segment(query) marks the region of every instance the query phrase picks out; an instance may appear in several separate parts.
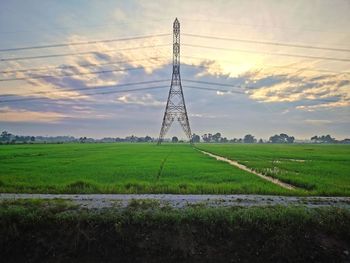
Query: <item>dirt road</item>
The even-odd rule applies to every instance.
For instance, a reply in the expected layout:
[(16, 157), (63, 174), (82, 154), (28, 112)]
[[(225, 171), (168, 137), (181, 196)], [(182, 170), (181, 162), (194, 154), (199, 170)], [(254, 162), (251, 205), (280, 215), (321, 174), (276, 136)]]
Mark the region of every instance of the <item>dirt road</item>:
[(107, 208), (122, 208), (127, 206), (133, 200), (154, 200), (163, 206), (168, 205), (175, 208), (182, 208), (193, 205), (202, 205), (210, 207), (219, 207), (240, 206), (244, 207), (255, 206), (265, 206), (280, 205), (284, 206), (291, 205), (300, 205), (310, 207), (341, 207), (350, 209), (350, 197), (304, 197), (282, 196), (254, 195), (184, 195), (162, 194), (87, 194), (89, 195), (81, 194), (76, 195), (62, 194), (14, 194), (4, 193), (0, 195), (0, 201), (4, 200), (33, 199), (46, 199), (44, 200), (60, 199), (69, 200), (75, 204), (82, 208), (94, 209)]
[(216, 159), (219, 161), (223, 161), (228, 163), (233, 166), (237, 167), (240, 169), (248, 172), (258, 176), (259, 177), (265, 180), (269, 181), (286, 189), (292, 190), (295, 189), (295, 186), (288, 184), (279, 180), (275, 178), (270, 177), (257, 172), (241, 164), (236, 161), (231, 160), (211, 153), (200, 150), (199, 149), (200, 152)]

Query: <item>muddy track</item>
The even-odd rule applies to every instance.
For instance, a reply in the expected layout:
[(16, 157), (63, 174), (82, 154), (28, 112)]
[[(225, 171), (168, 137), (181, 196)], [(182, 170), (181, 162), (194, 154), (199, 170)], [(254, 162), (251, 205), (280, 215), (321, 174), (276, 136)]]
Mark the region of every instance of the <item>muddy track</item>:
[(254, 195), (185, 195), (163, 194), (76, 194), (18, 194), (2, 193), (0, 196), (0, 202), (6, 200), (36, 199), (49, 200), (59, 199), (68, 200), (82, 208), (92, 209), (113, 208), (123, 208), (129, 205), (133, 200), (150, 200), (158, 202), (162, 206), (168, 206), (181, 209), (190, 206), (197, 205), (211, 207), (230, 207), (237, 206), (241, 207), (260, 206), (271, 206), (276, 205), (287, 206), (291, 206), (322, 207), (341, 207), (350, 209), (350, 197), (306, 197), (284, 196)]
[(198, 151), (199, 151), (204, 154), (214, 158), (218, 160), (219, 161), (223, 161), (229, 163), (229, 164), (247, 172), (251, 173), (263, 179), (271, 182), (281, 187), (289, 190), (293, 190), (297, 188), (296, 187), (292, 185), (281, 181), (275, 178), (264, 175), (253, 170), (244, 165), (241, 164), (236, 161), (231, 160), (224, 157), (207, 152), (198, 149)]

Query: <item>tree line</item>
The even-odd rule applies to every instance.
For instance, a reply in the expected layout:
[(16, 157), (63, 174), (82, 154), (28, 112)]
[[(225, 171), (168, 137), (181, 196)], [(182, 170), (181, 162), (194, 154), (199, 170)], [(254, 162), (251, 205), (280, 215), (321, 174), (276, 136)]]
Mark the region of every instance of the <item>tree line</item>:
[[(268, 140), (263, 140), (262, 138), (258, 139), (253, 135), (249, 134), (246, 135), (242, 138), (235, 138), (229, 139), (220, 135), (222, 134), (218, 132), (213, 134), (209, 133), (204, 134), (201, 136), (193, 134), (192, 139), (194, 143), (202, 142), (211, 143), (288, 143), (290, 144), (295, 142), (295, 137), (284, 133), (272, 135)], [(338, 143), (345, 144), (350, 143), (350, 139), (338, 140), (334, 138), (329, 135), (323, 135), (319, 136), (316, 135), (310, 138), (310, 143), (334, 143), (334, 144)]]
[(133, 135), (122, 138), (118, 137), (107, 137), (99, 139), (92, 138), (86, 137), (79, 137), (79, 138), (72, 136), (21, 136), (12, 134), (4, 130), (0, 135), (0, 144), (18, 144), (25, 143), (23, 144), (30, 143), (96, 143), (100, 142), (104, 143), (117, 142), (152, 142), (156, 140), (149, 136), (142, 137), (138, 137)]
[(246, 135), (242, 138), (235, 138), (229, 139), (223, 136), (218, 132), (213, 134), (209, 133), (204, 134), (201, 136), (194, 134), (192, 138), (193, 142), (200, 142), (200, 141), (208, 143), (294, 143), (295, 138), (293, 137), (295, 136), (287, 136), (289, 135), (283, 133), (274, 135), (269, 138), (269, 140), (265, 141), (262, 138), (258, 139), (254, 137), (256, 136), (249, 134)]
[[(38, 143), (104, 143), (121, 142), (144, 143), (156, 142), (158, 138), (153, 138), (149, 136), (140, 137), (132, 135), (123, 138), (117, 137), (107, 137), (99, 139), (84, 137), (77, 138), (72, 136), (26, 136), (14, 135), (4, 130), (0, 135), (0, 144), (15, 144)], [(227, 137), (223, 137), (220, 132), (214, 133), (206, 133), (200, 136), (193, 133), (192, 140), (193, 143), (197, 143), (201, 142), (208, 143), (286, 143), (290, 144), (295, 142), (295, 136), (290, 136), (284, 133), (272, 135), (268, 140), (258, 139), (253, 134), (248, 134), (241, 138), (234, 138), (228, 139)], [(310, 138), (309, 142), (313, 143), (348, 144), (350, 143), (350, 139), (338, 140), (329, 135), (324, 135), (318, 136), (316, 135)], [(170, 139), (166, 139), (164, 141), (176, 143), (185, 141), (179, 139), (175, 136)]]

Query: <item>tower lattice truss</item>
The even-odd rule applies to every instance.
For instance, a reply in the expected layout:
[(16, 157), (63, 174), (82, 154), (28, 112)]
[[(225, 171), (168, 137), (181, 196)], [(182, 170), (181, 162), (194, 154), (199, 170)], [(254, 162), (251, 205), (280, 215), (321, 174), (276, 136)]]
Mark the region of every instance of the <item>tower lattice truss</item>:
[(171, 84), (168, 97), (159, 137), (158, 144), (162, 142), (166, 134), (174, 121), (175, 119), (179, 122), (190, 142), (192, 142), (192, 135), (187, 112), (185, 103), (181, 81), (180, 72), (180, 24), (177, 18), (176, 18), (173, 24), (173, 70)]

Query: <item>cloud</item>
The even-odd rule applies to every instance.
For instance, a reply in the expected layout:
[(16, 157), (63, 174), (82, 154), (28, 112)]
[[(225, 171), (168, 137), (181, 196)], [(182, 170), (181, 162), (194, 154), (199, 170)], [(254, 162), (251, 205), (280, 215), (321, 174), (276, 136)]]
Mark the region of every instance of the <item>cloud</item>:
[(121, 96), (120, 95), (117, 99), (118, 102), (125, 104), (132, 104), (146, 106), (162, 107), (165, 106), (165, 102), (156, 100), (152, 95), (147, 93), (142, 95), (128, 94)]
[[(341, 75), (324, 75), (320, 76), (308, 75), (307, 74), (303, 75), (292, 73), (266, 76), (263, 72), (259, 72), (251, 77), (248, 81), (247, 87), (250, 98), (265, 103), (272, 103), (276, 102), (293, 103), (297, 102), (305, 104), (296, 106), (296, 109), (303, 110), (314, 110), (326, 108), (346, 107), (350, 106), (350, 87), (349, 82)], [(311, 101), (313, 105), (309, 105)]]
[(229, 115), (225, 114), (219, 114), (213, 115), (215, 114), (201, 113), (202, 114), (196, 113), (191, 113), (190, 112), (189, 117), (194, 118), (202, 118), (213, 119), (226, 117)]
[(319, 119), (308, 119), (303, 121), (306, 123), (312, 125), (324, 125), (331, 124), (332, 122), (331, 120)]
[(8, 107), (1, 107), (0, 110), (0, 122), (22, 122), (43, 123), (56, 123), (68, 117), (70, 117), (62, 113), (46, 111), (48, 112), (31, 111), (23, 109), (15, 109)]
[(122, 9), (118, 8), (114, 11), (114, 18), (119, 21), (121, 21), (126, 20), (127, 16), (127, 15)]
[[(162, 52), (155, 48), (141, 48), (139, 47), (150, 46), (164, 43), (162, 38), (150, 38), (144, 41), (125, 41), (114, 43), (98, 43), (91, 45), (68, 46), (68, 53), (87, 53), (77, 56), (73, 56), (64, 57), (63, 62), (58, 66), (47, 66), (35, 71), (9, 72), (2, 75), (7, 78), (24, 78), (25, 85), (20, 89), (8, 89), (9, 93), (21, 96), (32, 96), (32, 93), (39, 93), (40, 97), (44, 97), (53, 100), (57, 99), (78, 100), (91, 100), (92, 96), (88, 95), (92, 88), (99, 86), (99, 87), (116, 85), (136, 71), (144, 77), (149, 76), (155, 70), (161, 68), (168, 63), (168, 59), (161, 59)], [(5, 69), (8, 71), (29, 67), (23, 64), (16, 62), (10, 62)], [(67, 42), (81, 42), (90, 41), (86, 37), (78, 35), (72, 35), (67, 38)]]
[[(168, 43), (162, 38), (151, 38), (144, 41), (108, 43), (98, 43), (91, 45), (69, 46), (70, 51), (88, 52), (94, 49), (93, 53), (80, 56), (73, 56), (65, 58), (65, 62), (57, 69), (49, 69), (37, 72), (20, 72), (9, 77), (36, 77), (42, 75), (52, 75), (52, 77), (28, 80), (29, 88), (33, 88), (37, 91), (42, 92), (41, 96), (54, 100), (58, 99), (75, 100), (96, 100), (88, 93), (96, 86), (102, 87), (114, 85), (124, 82), (136, 82), (147, 79), (156, 79), (165, 76), (169, 78), (171, 74), (171, 68), (169, 63), (170, 53), (164, 52), (161, 48), (139, 49), (123, 51), (123, 48), (137, 47)], [(251, 69), (236, 76), (231, 71), (233, 66), (219, 59), (193, 59), (184, 55), (182, 71), (194, 79), (219, 82), (224, 84), (228, 83), (238, 87), (245, 87), (246, 92), (251, 100), (266, 103), (300, 103), (294, 107), (299, 110), (313, 111), (327, 108), (348, 107), (350, 99), (350, 81), (342, 75), (326, 74), (315, 74), (302, 70), (278, 69), (278, 74), (273, 67), (267, 66), (261, 70)], [(131, 95), (125, 95), (124, 104), (134, 104), (155, 106), (155, 102), (147, 101), (151, 98), (140, 97), (136, 100)], [(88, 41), (86, 37), (79, 35), (71, 35), (66, 40), (73, 42)], [(117, 18), (125, 19), (125, 12), (118, 8), (115, 12)], [(235, 96), (234, 92), (220, 90), (216, 93), (221, 97), (228, 94)], [(123, 71), (117, 71), (132, 68), (137, 69), (139, 66), (141, 70)], [(15, 62), (12, 67), (17, 68), (22, 66)], [(98, 74), (88, 74), (96, 71), (103, 71)], [(325, 103), (331, 97), (334, 101)], [(314, 65), (307, 62), (305, 67)], [(114, 64), (117, 60), (122, 62)]]
[(350, 101), (335, 101), (337, 102), (322, 103), (314, 105), (301, 105), (296, 107), (296, 109), (308, 111), (314, 111), (322, 109), (329, 109), (341, 107), (350, 107)]
[[(182, 58), (181, 73), (186, 103), (191, 123), (196, 133), (207, 132), (210, 127), (216, 127), (224, 133), (238, 136), (248, 131), (269, 136), (282, 130), (298, 135), (300, 129), (305, 134), (318, 123), (324, 128), (334, 129), (328, 133), (347, 132), (349, 122), (344, 122), (335, 127), (327, 127), (326, 121), (343, 115), (349, 105), (349, 82), (344, 75), (310, 73), (305, 71), (277, 70), (268, 67), (259, 70), (253, 69), (235, 76), (220, 60), (206, 59), (193, 61)], [(105, 127), (101, 136), (107, 134), (125, 134), (155, 130), (154, 135), (158, 132), (169, 88), (135, 93), (123, 93), (104, 95), (87, 95), (91, 92), (119, 90), (116, 88), (103, 88), (112, 85), (152, 80), (167, 79), (171, 78), (172, 64), (160, 59), (143, 59), (148, 55), (135, 52), (103, 52), (114, 47), (106, 45), (89, 48), (97, 51), (94, 54), (68, 58), (58, 69), (50, 69), (23, 75), (23, 77), (50, 74), (55, 76), (41, 79), (29, 80), (23, 92), (44, 92), (45, 100), (15, 103), (20, 108), (11, 108), (0, 116), (1, 121), (7, 120), (7, 126), (12, 125), (18, 127), (16, 122), (21, 123), (25, 130), (28, 122), (55, 123), (54, 127), (61, 130), (70, 129), (83, 133), (91, 126)], [(84, 74), (90, 72), (129, 68), (141, 67), (141, 70), (135, 70), (95, 74)], [(203, 88), (218, 89), (217, 91), (198, 90), (187, 88), (189, 86), (199, 86)], [(316, 113), (326, 109), (334, 109), (331, 114), (324, 116)], [(212, 82), (232, 85), (232, 87), (211, 85), (203, 82)], [(202, 81), (202, 83), (187, 83), (185, 79)], [(59, 77), (60, 74), (81, 74), (76, 76)], [(129, 58), (136, 61), (113, 64), (117, 61), (125, 61)], [(151, 87), (155, 84), (146, 84), (137, 87)], [(90, 134), (97, 134), (97, 130), (91, 129)], [(170, 81), (157, 85), (170, 85)], [(123, 118), (123, 125), (116, 121)], [(85, 41), (83, 37), (73, 41)], [(25, 98), (24, 94), (13, 98)], [(14, 64), (15, 69), (23, 66)], [(244, 92), (246, 94), (238, 94), (234, 91)], [(21, 90), (14, 86), (13, 91)], [(90, 63), (92, 67), (85, 67)]]

